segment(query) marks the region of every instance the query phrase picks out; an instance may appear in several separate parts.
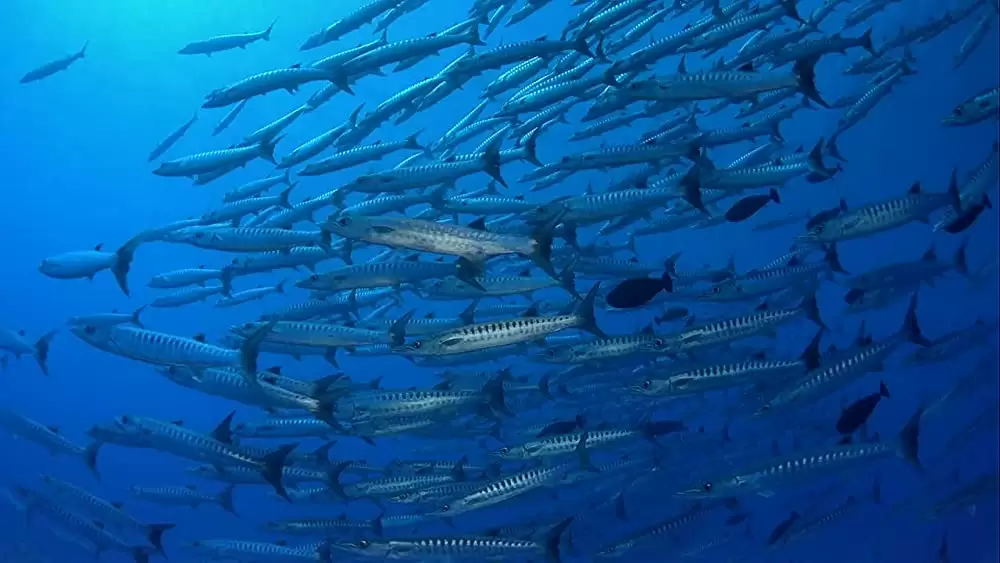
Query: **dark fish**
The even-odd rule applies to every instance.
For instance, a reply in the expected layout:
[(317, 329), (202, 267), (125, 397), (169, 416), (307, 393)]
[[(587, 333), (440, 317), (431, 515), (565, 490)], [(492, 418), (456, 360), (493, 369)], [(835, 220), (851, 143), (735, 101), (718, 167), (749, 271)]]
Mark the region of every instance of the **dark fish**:
[(851, 434), (865, 423), (871, 415), (883, 397), (888, 398), (890, 397), (889, 391), (884, 382), (880, 382), (880, 392), (874, 393), (859, 399), (845, 409), (842, 413), (836, 424), (836, 428), (840, 434)]
[(611, 307), (621, 309), (641, 307), (650, 301), (661, 291), (673, 292), (673, 280), (666, 271), (661, 278), (635, 278), (624, 280), (611, 290), (606, 299), (607, 304)]
[(581, 415), (577, 415), (575, 419), (566, 421), (557, 421), (550, 424), (541, 430), (535, 437), (540, 438), (548, 436), (561, 435), (570, 433), (583, 428), (585, 424), (585, 418)]
[(780, 198), (778, 192), (772, 188), (766, 196), (761, 194), (748, 196), (736, 202), (725, 214), (725, 219), (729, 222), (741, 222), (751, 217), (771, 201), (776, 203), (780, 203)]
[(725, 523), (726, 526), (732, 526), (737, 525), (747, 520), (751, 515), (749, 512), (740, 512), (730, 516)]
[(673, 307), (667, 307), (662, 315), (658, 316), (654, 319), (657, 324), (679, 320), (687, 316), (689, 312), (687, 308), (679, 306), (675, 306)]
[(864, 290), (859, 288), (853, 288), (846, 293), (844, 299), (847, 304), (853, 304), (860, 300), (864, 295)]
[(807, 230), (811, 229), (817, 225), (824, 223), (838, 216), (843, 212), (847, 210), (847, 205), (845, 200), (841, 199), (837, 207), (823, 210), (820, 211), (808, 219), (806, 226)]
[(800, 517), (799, 513), (792, 511), (788, 517), (777, 525), (768, 537), (768, 545), (773, 545), (785, 535)]
[(981, 213), (987, 208), (992, 208), (991, 202), (984, 193), (982, 203), (975, 204), (964, 210), (961, 215), (951, 222), (946, 225), (943, 230), (951, 234), (957, 234), (963, 232), (973, 224)]

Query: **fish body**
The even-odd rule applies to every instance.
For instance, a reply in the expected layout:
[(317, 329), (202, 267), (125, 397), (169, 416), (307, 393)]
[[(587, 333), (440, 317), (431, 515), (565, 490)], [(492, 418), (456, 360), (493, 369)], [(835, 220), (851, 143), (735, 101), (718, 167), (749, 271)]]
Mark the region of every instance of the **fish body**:
[(149, 155), (147, 160), (152, 161), (158, 158), (177, 142), (197, 120), (197, 113), (194, 116), (169, 135), (154, 148)]
[(253, 75), (228, 86), (212, 91), (201, 106), (205, 108), (216, 108), (228, 106), (255, 96), (263, 95), (276, 90), (285, 90), (293, 92), (306, 83), (318, 81), (330, 81), (335, 83), (343, 90), (351, 92), (344, 75), (323, 69), (313, 68), (295, 67), (272, 70)]
[(188, 506), (196, 508), (204, 504), (218, 504), (226, 511), (235, 514), (232, 499), (233, 487), (228, 487), (218, 494), (203, 492), (192, 486), (175, 486), (149, 487), (131, 486), (130, 491), (136, 498), (157, 504), (172, 506)]
[(169, 161), (162, 162), (158, 168), (153, 173), (161, 176), (181, 176), (190, 177), (222, 170), (228, 170), (243, 166), (258, 157), (273, 163), (274, 139), (264, 139), (254, 145), (212, 151), (196, 154)]
[(262, 31), (249, 33), (225, 35), (213, 37), (205, 40), (197, 41), (187, 44), (178, 51), (179, 54), (194, 55), (205, 55), (210, 57), (214, 53), (235, 49), (244, 49), (249, 45), (258, 41), (269, 41), (271, 32), (276, 21)]
[(865, 205), (842, 213), (835, 217), (813, 226), (806, 234), (796, 237), (799, 242), (828, 243), (865, 237), (905, 225), (911, 222), (926, 219), (930, 213), (949, 205), (960, 207), (957, 185), (953, 182), (948, 193), (922, 193), (919, 184), (915, 184), (906, 195)]
[(45, 64), (26, 73), (20, 80), (21, 84), (33, 82), (46, 78), (69, 68), (75, 62), (84, 58), (86, 53), (87, 43), (85, 43), (81, 50), (72, 54)]

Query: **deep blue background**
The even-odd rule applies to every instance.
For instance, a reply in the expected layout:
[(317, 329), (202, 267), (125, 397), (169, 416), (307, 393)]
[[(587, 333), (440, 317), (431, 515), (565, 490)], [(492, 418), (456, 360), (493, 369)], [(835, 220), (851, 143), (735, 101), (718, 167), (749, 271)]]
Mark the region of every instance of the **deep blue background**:
[[(197, 110), (205, 93), (256, 72), (313, 60), (370, 39), (371, 26), (312, 52), (297, 51), (303, 39), (354, 8), (358, 0), (233, 1), (176, 0), (165, 4), (124, 0), (12, 0), (0, 5), (0, 116), (3, 122), (0, 150), (4, 164), (0, 213), (4, 245), (0, 283), (0, 324), (35, 336), (62, 325), (69, 316), (138, 307), (155, 296), (144, 284), (153, 274), (181, 267), (224, 264), (227, 256), (179, 246), (147, 245), (138, 251), (131, 276), (132, 298), (123, 297), (107, 272), (89, 281), (58, 281), (41, 276), (36, 269), (43, 257), (102, 243), (113, 249), (138, 231), (210, 210), (229, 188), (269, 172), (270, 165), (259, 160), (208, 187), (151, 175), (147, 152)], [(997, 26), (958, 72), (951, 69), (952, 56), (974, 21), (972, 17), (915, 50), (918, 74), (905, 80), (866, 120), (843, 136), (839, 146), (849, 161), (833, 182), (815, 185), (796, 182), (783, 191), (783, 206), (771, 214), (833, 206), (841, 196), (853, 204), (897, 195), (918, 179), (929, 191), (943, 190), (954, 166), (964, 173), (985, 157), (997, 133), (994, 121), (967, 128), (945, 128), (938, 123), (959, 102), (997, 82)], [(13, 363), (3, 375), (1, 403), (41, 422), (60, 426), (68, 436), (83, 443), (89, 425), (126, 413), (186, 421), (191, 427), (209, 429), (234, 406), (163, 381), (146, 366), (98, 352), (63, 331), (53, 342), (48, 380), (28, 358)], [(111, 448), (101, 454), (102, 483), (94, 489), (112, 499), (128, 500), (139, 520), (180, 522), (169, 543), (201, 537), (251, 537), (255, 523), (291, 512), (257, 487), (237, 491), (238, 521), (210, 506), (199, 511), (149, 506), (127, 498), (127, 486), (184, 483), (186, 463), (157, 454)], [(682, 267), (722, 263), (735, 252), (739, 269), (753, 268), (785, 250), (795, 228), (755, 234), (746, 223), (641, 240), (640, 258), (654, 260), (683, 249)], [(437, 71), (462, 50), (460, 46), (400, 74), (362, 80), (355, 97), (340, 95), (291, 126), (278, 154), (342, 121), (362, 99), (371, 108), (397, 91)], [(309, 85), (295, 97), (280, 91), (251, 101), (229, 130), (214, 139), (209, 132), (228, 110), (199, 110), (199, 120), (166, 158), (222, 147), (302, 104), (318, 85)], [(977, 317), (996, 319), (996, 285), (972, 293), (954, 276), (921, 291), (920, 318), (930, 337), (970, 324)], [(942, 258), (949, 257), (959, 241), (919, 224), (841, 246), (843, 265), (854, 273), (893, 260), (915, 259), (934, 241)], [(228, 326), (283, 303), (274, 297), (235, 309), (215, 310), (210, 303), (144, 313), (146, 325), (169, 333), (223, 335)], [(29, 482), (43, 471), (89, 484), (83, 465), (1, 437), (0, 483)], [(894, 379), (892, 405), (877, 415), (877, 424), (889, 434), (928, 390), (947, 388), (948, 378), (962, 373), (964, 362), (885, 375)], [(422, 128), (429, 143), (476, 103), (479, 91), (496, 73), (488, 74), (406, 124), (373, 134), (369, 140), (396, 140)], [(390, 40), (441, 30), (464, 18), (466, 2), (431, 0), (425, 8), (392, 24)], [(902, 26), (919, 23), (965, 3), (905, 0), (874, 17), (876, 44)], [(270, 41), (207, 57), (175, 54), (186, 43), (215, 35), (263, 29), (275, 16), (280, 17)], [(576, 8), (557, 0), (513, 29), (498, 29), (489, 43), (556, 35)], [(359, 380), (380, 373), (388, 386), (407, 386), (427, 379), (406, 361), (391, 359), (346, 360), (342, 366)], [(808, 145), (832, 131), (838, 111), (803, 111), (782, 128), (790, 146)], [(838, 75), (852, 58), (833, 55), (820, 63), (819, 88), (828, 101), (864, 86), (865, 78)], [(992, 537), (982, 518), (961, 515), (952, 560), (969, 560)], [(996, 254), (997, 214), (988, 210), (970, 231), (969, 261), (975, 267)], [(27, 70), (77, 49), (89, 40), (88, 56), (65, 72), (31, 85), (17, 84)], [(928, 557), (937, 540), (939, 526), (914, 534), (903, 528), (878, 540), (890, 555), (902, 545)], [(329, 189), (375, 166), (304, 180), (293, 193), (294, 202)], [(841, 292), (828, 283), (820, 298), (843, 344), (854, 332), (857, 321), (836, 318)], [(565, 140), (573, 126), (562, 125), (542, 136), (539, 153), (544, 162), (566, 155)], [(390, 440), (374, 451), (345, 438), (333, 455), (385, 460), (395, 457)], [(900, 305), (865, 317), (876, 337), (895, 331), (903, 314)], [(313, 358), (286, 367), (293, 375), (312, 378), (328, 374), (331, 368)], [(813, 328), (801, 327), (783, 333), (778, 348), (790, 354), (801, 348)], [(578, 146), (629, 142), (656, 119)], [(542, 198), (585, 189), (587, 177), (577, 176), (564, 186), (528, 196)], [(604, 321), (621, 334), (645, 323), (647, 316)], [(237, 281), (237, 289), (272, 283), (290, 273)], [(661, 24), (652, 35), (660, 38), (690, 20), (686, 17)], [(745, 145), (712, 152), (721, 163), (749, 148)], [(995, 451), (988, 447), (985, 456), (967, 463), (995, 467)], [(0, 510), (0, 530), (9, 530), (15, 515)], [(835, 32), (841, 20), (834, 14), (822, 29)], [(516, 179), (526, 168), (517, 163), (504, 176)], [(703, 126), (731, 121), (727, 115), (701, 121)], [(660, 71), (673, 71), (677, 59), (666, 58)], [(483, 185), (482, 177), (462, 184), (467, 190)], [(817, 2), (802, 1), (799, 11), (810, 12)], [(591, 178), (599, 187), (609, 176), (594, 174)], [(403, 156), (393, 155), (380, 166), (391, 166)], [(583, 111), (579, 106), (570, 114), (573, 123)], [(241, 407), (244, 420), (258, 414)], [(689, 69), (707, 64), (692, 59)]]

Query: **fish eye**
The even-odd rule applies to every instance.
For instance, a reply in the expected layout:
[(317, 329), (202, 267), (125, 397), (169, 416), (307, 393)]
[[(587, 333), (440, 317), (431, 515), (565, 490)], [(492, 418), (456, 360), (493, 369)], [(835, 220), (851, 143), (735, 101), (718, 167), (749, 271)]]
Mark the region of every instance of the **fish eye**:
[(97, 330), (96, 326), (91, 325), (87, 325), (84, 330), (85, 334), (91, 335), (96, 334)]
[(410, 345), (415, 349), (420, 349), (422, 345), (421, 341), (415, 341)]
[(663, 339), (662, 338), (658, 338), (654, 340), (654, 345), (657, 347), (662, 347), (665, 343)]
[(450, 505), (447, 505), (447, 504), (442, 507), (442, 511), (445, 512), (451, 511), (450, 510)]
[(195, 238), (201, 238), (203, 237), (205, 233), (203, 232), (198, 232), (194, 233), (194, 235)]
[(317, 274), (313, 274), (308, 278), (312, 281), (317, 281), (320, 279), (318, 275)]
[(343, 217), (337, 220), (337, 224), (342, 227), (350, 226), (351, 222), (350, 218), (346, 217)]
[(370, 545), (368, 540), (362, 540), (358, 542), (358, 546), (361, 548), (366, 548)]
[(712, 289), (712, 293), (714, 294), (718, 294), (721, 292), (721, 288), (718, 286), (714, 286)]
[(505, 455), (505, 454), (509, 453), (509, 448), (505, 447), (504, 447), (499, 450), (501, 454)]
[(642, 383), (642, 388), (644, 389), (648, 389), (651, 387), (651, 383), (653, 383), (649, 380), (647, 380)]
[(961, 107), (956, 107), (953, 112), (954, 115), (961, 116), (963, 112)]
[(713, 487), (712, 483), (708, 482), (702, 486), (703, 491), (707, 492), (711, 492), (713, 488)]

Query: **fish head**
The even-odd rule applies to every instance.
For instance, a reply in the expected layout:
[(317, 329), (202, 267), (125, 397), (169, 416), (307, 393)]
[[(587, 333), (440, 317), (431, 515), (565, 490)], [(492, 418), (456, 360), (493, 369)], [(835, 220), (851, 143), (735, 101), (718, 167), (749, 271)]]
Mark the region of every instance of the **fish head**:
[(690, 488), (678, 491), (675, 495), (676, 497), (696, 499), (707, 499), (718, 498), (727, 492), (729, 488), (723, 480), (707, 480), (693, 484)]
[(196, 226), (194, 227), (186, 227), (163, 234), (163, 240), (167, 242), (185, 243), (190, 244), (195, 244), (210, 240), (213, 227)]
[(213, 475), (216, 471), (212, 466), (208, 465), (197, 465), (199, 466), (189, 467), (184, 470), (186, 473), (205, 477)]
[(383, 543), (375, 542), (365, 539), (355, 541), (331, 543), (330, 547), (338, 551), (377, 558), (380, 557), (387, 557), (389, 553), (389, 545)]
[(574, 348), (570, 346), (565, 346), (563, 347), (550, 347), (545, 349), (540, 353), (536, 355), (536, 359), (543, 362), (550, 363), (560, 364), (572, 362), (575, 356)]
[(117, 325), (100, 326), (95, 324), (83, 324), (73, 326), (69, 328), (70, 332), (85, 342), (99, 349), (108, 351), (112, 345), (112, 332)]
[(495, 450), (489, 453), (490, 457), (508, 460), (513, 460), (524, 459), (526, 451), (523, 446), (505, 447)]
[(419, 340), (415, 340), (399, 346), (392, 346), (391, 351), (398, 354), (414, 356), (434, 355), (437, 347), (432, 342)]
[(735, 280), (730, 278), (730, 279), (715, 283), (711, 288), (699, 294), (696, 299), (706, 301), (710, 301), (732, 299), (738, 298), (744, 294), (743, 286)]

